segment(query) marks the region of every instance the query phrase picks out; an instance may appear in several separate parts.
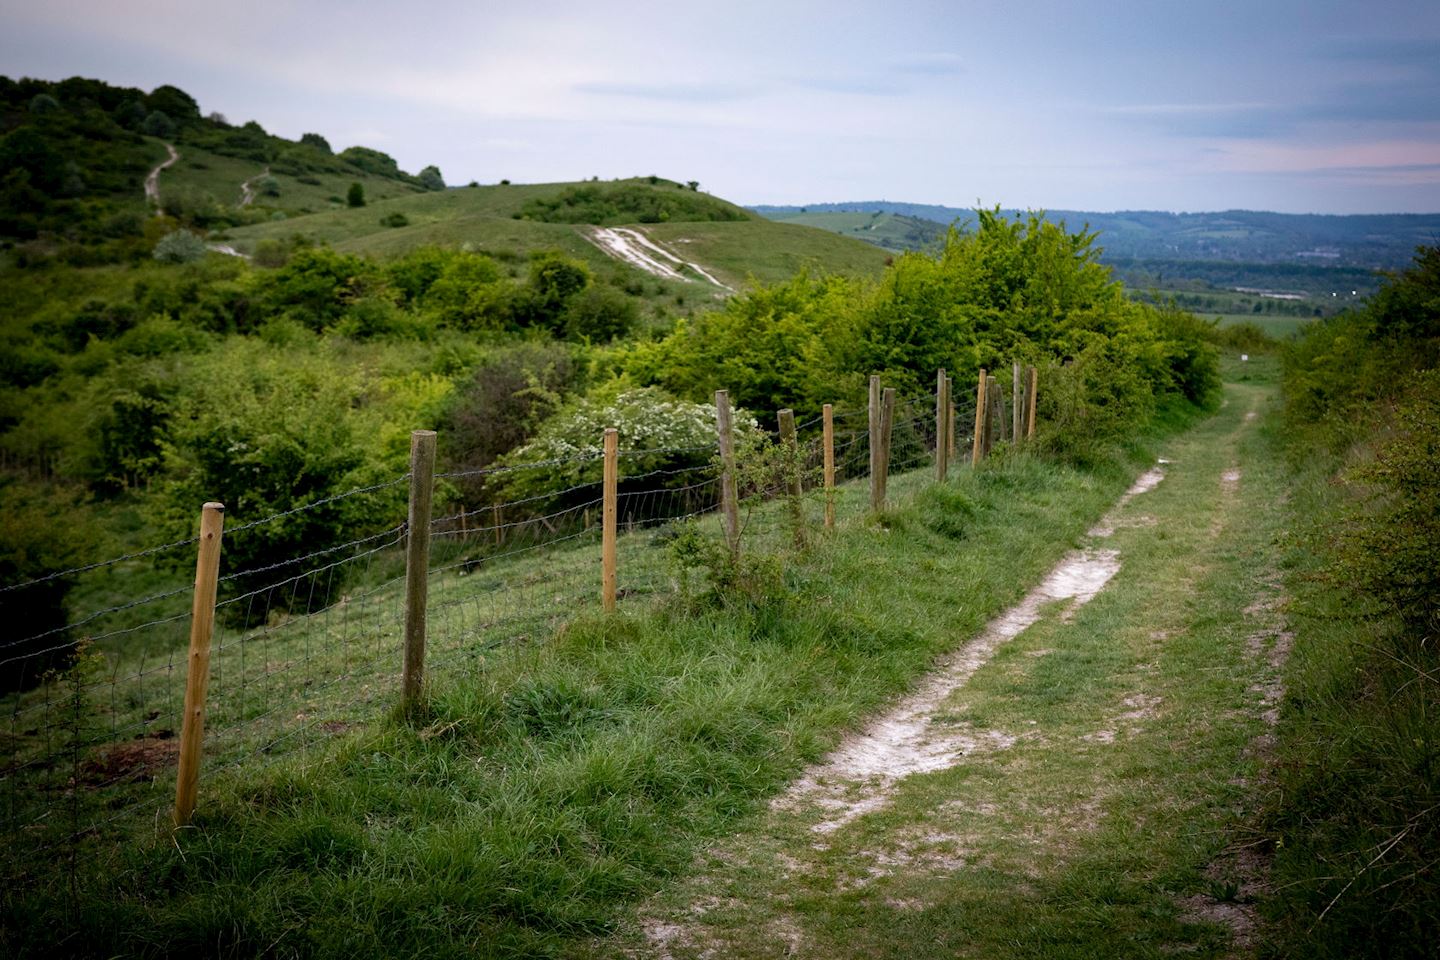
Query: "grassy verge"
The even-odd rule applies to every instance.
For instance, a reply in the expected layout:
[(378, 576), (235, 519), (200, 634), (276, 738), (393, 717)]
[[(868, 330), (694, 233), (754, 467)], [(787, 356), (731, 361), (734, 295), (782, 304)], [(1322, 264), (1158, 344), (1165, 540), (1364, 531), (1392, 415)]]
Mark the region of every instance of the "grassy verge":
[[(1274, 706), (1280, 640), (1276, 568), (1285, 472), (1260, 438), (1262, 419), (1274, 394), (1272, 361), (1234, 368), (1225, 408), (1210, 421), (1161, 445), (1168, 476), (1120, 512), (1112, 536), (1080, 543), (1119, 552), (1120, 569), (1105, 591), (1077, 612), (1052, 603), (1039, 622), (1002, 647), (930, 717), (931, 726), (970, 744), (960, 763), (896, 781), (887, 802), (832, 830), (836, 810), (793, 804), (759, 811), (693, 862), (690, 875), (649, 902), (614, 935), (577, 952), (590, 956), (863, 957), (1075, 957), (1223, 956), (1254, 941), (1253, 900), (1259, 891), (1246, 815), (1259, 806), (1266, 710)], [(941, 620), (957, 641), (972, 635), (973, 625)], [(995, 542), (980, 561), (1003, 566), (1004, 549)]]
[[(1383, 510), (1407, 503), (1434, 505), (1437, 483), (1434, 419), (1429, 420), (1429, 442), (1395, 422), (1391, 404), (1377, 404), (1297, 428), (1284, 445), (1292, 456), (1294, 496), (1287, 507), (1294, 533), (1286, 542), (1286, 584), (1291, 597), (1288, 609), (1296, 639), (1285, 713), (1278, 733), (1276, 785), (1260, 828), (1276, 839), (1275, 895), (1268, 908), (1283, 945), (1274, 955), (1309, 958), (1434, 956), (1440, 935), (1440, 678), (1436, 672), (1434, 624), (1407, 622), (1395, 600), (1405, 580), (1397, 577), (1386, 597), (1367, 587), (1364, 574), (1382, 551), (1412, 563), (1414, 580), (1440, 561), (1423, 541), (1426, 516), (1405, 524)], [(1412, 475), (1413, 486), (1385, 491), (1369, 484), (1354, 468), (1394, 455), (1397, 442), (1417, 461), (1429, 456), (1429, 477)], [(1378, 539), (1383, 550), (1357, 549), (1357, 535)], [(1434, 512), (1428, 517), (1433, 544)]]
[(841, 732), (906, 687), (941, 652), (973, 632), (1043, 572), (1123, 488), (1133, 468), (1087, 473), (1019, 457), (931, 489), (923, 468), (893, 484), (901, 504), (882, 526), (852, 517), (804, 557), (786, 557), (760, 600), (640, 606), (607, 620), (583, 617), (552, 636), (458, 661), (436, 679), (429, 711), (417, 721), (375, 722), (320, 743), (300, 756), (235, 769), (213, 780), (196, 825), (175, 837), (144, 834), (121, 846), (90, 844), (72, 865), (30, 864), (26, 881), (5, 891), (3, 941), (11, 954), (156, 955), (192, 950), (229, 955), (515, 956), (563, 953), (610, 929), (627, 905), (648, 894), (839, 739)]

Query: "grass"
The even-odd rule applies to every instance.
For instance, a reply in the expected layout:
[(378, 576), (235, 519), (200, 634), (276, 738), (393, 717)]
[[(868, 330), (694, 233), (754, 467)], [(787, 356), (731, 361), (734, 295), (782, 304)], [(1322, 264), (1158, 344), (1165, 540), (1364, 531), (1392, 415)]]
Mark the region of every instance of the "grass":
[[(943, 490), (931, 490), (925, 466), (891, 484), (898, 505), (883, 526), (864, 521), (858, 491), (843, 497), (841, 528), (803, 557), (788, 557), (760, 599), (719, 602), (701, 597), (659, 605), (627, 600), (617, 618), (589, 616), (579, 598), (593, 596), (594, 552), (582, 549), (513, 563), (505, 580), (516, 604), (534, 611), (524, 638), (485, 651), (479, 620), (451, 620), (454, 658), (436, 657), (429, 708), (418, 718), (376, 718), (395, 691), (393, 662), (368, 679), (377, 698), (367, 703), (353, 684), (331, 706), (354, 711), (354, 723), (308, 739), (306, 748), (212, 771), (195, 825), (174, 838), (140, 829), (118, 838), (87, 836), (77, 853), (73, 882), (63, 863), (24, 862), (24, 881), (7, 887), (3, 938), (11, 953), (158, 954), (194, 949), (225, 954), (447, 956), (551, 955), (575, 950), (612, 928), (628, 905), (649, 894), (835, 742), (842, 731), (900, 691), (941, 652), (1012, 600), (1072, 542), (1129, 478), (1123, 468), (1090, 474), (1018, 457), (1005, 464), (962, 473)], [(662, 552), (638, 534), (622, 542), (622, 588), (663, 574)], [(337, 657), (318, 621), (297, 624), (272, 659)], [(437, 602), (482, 594), (482, 581), (443, 575), (434, 583)], [(778, 551), (786, 535), (759, 512), (756, 549)], [(552, 606), (535, 609), (534, 579), (544, 573)], [(316, 684), (300, 712), (324, 710), (324, 687)], [(279, 686), (258, 698), (265, 707), (290, 706)]]
[[(258, 208), (273, 208), (295, 216), (343, 208), (343, 200), (350, 183), (361, 183), (369, 200), (423, 195), (423, 191), (407, 183), (357, 172), (344, 174), (322, 173), (306, 175), (319, 183), (305, 183), (291, 175), (271, 172), (281, 189), (278, 198), (260, 195), (258, 180), (255, 186), (254, 205)], [(242, 197), (242, 182), (260, 176), (267, 166), (263, 163), (217, 154), (182, 143), (177, 148), (181, 159), (161, 173), (159, 183), (162, 199), (172, 190), (190, 192), (200, 196), (208, 195), (228, 207), (238, 206)], [(343, 198), (337, 205), (331, 197)]]
[[(258, 224), (229, 231), (230, 241), (242, 252), (251, 252), (261, 239), (282, 239), (299, 232), (349, 252), (389, 257), (429, 243), (452, 245), (467, 243), (476, 251), (525, 256), (538, 250), (558, 249), (590, 263), (597, 270), (614, 269), (615, 262), (586, 239), (583, 226), (513, 219), (529, 200), (551, 196), (577, 184), (556, 183), (474, 187), (385, 199), (358, 209), (336, 209), (289, 221)], [(640, 227), (659, 241), (692, 241), (671, 247), (681, 256), (701, 263), (737, 289), (750, 277), (771, 283), (789, 278), (799, 266), (814, 266), (826, 272), (860, 272), (878, 276), (886, 257), (871, 246), (816, 230), (758, 220), (745, 221), (651, 224)], [(667, 284), (666, 294), (709, 295), (699, 284)], [(410, 225), (399, 228), (384, 228), (379, 220), (394, 212), (404, 213)], [(619, 183), (643, 187), (647, 181), (639, 179)]]
[(1245, 313), (1237, 314), (1221, 314), (1201, 313), (1202, 318), (1219, 321), (1221, 328), (1242, 324), (1253, 324), (1277, 340), (1285, 340), (1292, 336), (1313, 319), (1304, 317)]
[[(1277, 680), (1273, 643), (1278, 634), (1276, 577), (1284, 472), (1248, 412), (1264, 413), (1274, 397), (1273, 360), (1227, 387), (1227, 409), (1201, 426), (1160, 446), (1171, 465), (1161, 486), (1130, 503), (1108, 545), (1120, 551), (1122, 568), (1104, 592), (1068, 620), (1058, 608), (1005, 646), (944, 704), (932, 723), (974, 735), (977, 744), (958, 765), (900, 780), (887, 803), (833, 832), (815, 833), (816, 820), (836, 812), (802, 807), (759, 810), (694, 860), (684, 881), (670, 886), (632, 915), (616, 934), (593, 941), (583, 955), (764, 957), (792, 953), (830, 957), (1028, 957), (1229, 956), (1237, 947), (1223, 918), (1261, 893), (1241, 854), (1256, 840), (1244, 815), (1260, 806), (1264, 696)], [(949, 584), (983, 582), (985, 571), (971, 569), (963, 577), (935, 576), (937, 603), (965, 604), (970, 592), (952, 593)], [(1241, 479), (1232, 488), (1221, 482), (1224, 471), (1238, 467)], [(970, 561), (1004, 563), (998, 548)], [(973, 632), (946, 622), (961, 638)]]

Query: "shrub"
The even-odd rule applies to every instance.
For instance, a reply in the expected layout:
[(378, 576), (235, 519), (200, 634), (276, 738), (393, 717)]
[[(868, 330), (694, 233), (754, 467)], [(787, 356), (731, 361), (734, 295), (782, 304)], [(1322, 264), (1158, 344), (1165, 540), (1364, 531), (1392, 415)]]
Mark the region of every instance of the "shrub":
[(356, 208), (366, 206), (366, 200), (363, 186), (358, 182), (352, 182), (347, 191), (346, 198), (346, 202), (349, 207)]
[[(715, 457), (716, 415), (715, 405), (678, 400), (654, 387), (629, 390), (610, 397), (599, 396), (582, 399), (545, 421), (531, 441), (500, 459), (501, 464), (519, 468), (528, 463), (546, 462), (546, 468), (538, 470), (519, 469), (494, 476), (491, 487), (497, 497), (509, 500), (541, 496), (534, 509), (540, 510), (591, 497), (594, 491), (566, 493), (576, 486), (598, 483), (602, 475), (603, 432), (607, 428), (618, 429), (620, 449), (626, 452), (619, 465), (621, 478), (709, 464)], [(759, 430), (756, 421), (743, 411), (734, 412), (735, 429), (741, 443), (748, 442)], [(652, 476), (645, 481), (653, 486), (686, 486), (695, 483), (695, 476), (676, 472), (658, 481)], [(696, 496), (709, 496), (714, 491), (703, 491)]]
[(276, 197), (280, 196), (281, 192), (279, 181), (273, 176), (267, 176), (261, 179), (259, 186), (259, 191), (262, 195), (270, 197)]
[(560, 326), (567, 338), (602, 343), (627, 335), (639, 321), (639, 310), (634, 301), (611, 287), (592, 283), (569, 299), (561, 318)]
[(179, 264), (196, 262), (204, 258), (207, 252), (205, 241), (193, 232), (183, 229), (166, 234), (156, 245), (153, 252), (154, 258), (162, 262)]
[[(540, 423), (557, 411), (566, 398), (580, 386), (585, 371), (573, 346), (552, 342), (524, 342), (497, 350), (475, 369), (468, 382), (459, 389), (444, 420), (442, 451), (454, 470), (484, 468), (530, 439)], [(468, 498), (477, 499), (483, 491), (481, 481), (456, 481)]]
[(317, 361), (254, 345), (194, 364), (188, 384), (179, 393), (166, 455), (168, 478), (155, 501), (160, 520), (176, 532), (190, 531), (198, 506), (209, 500), (224, 502), (229, 522), (236, 525), (278, 514), (288, 515), (225, 538), (226, 574), (244, 574), (225, 581), (221, 596), (236, 596), (296, 576), (301, 587), (264, 593), (256, 601), (227, 607), (227, 614), (245, 623), (259, 622), (273, 609), (314, 610), (329, 603), (343, 587), (347, 568), (341, 567), (310, 578), (305, 575), (344, 554), (317, 562), (296, 560), (382, 528), (403, 516), (404, 491), (400, 485), (325, 503), (334, 495), (391, 479), (404, 469), (384, 463), (357, 411), (363, 396), (359, 381)]
[(437, 166), (431, 165), (421, 170), (417, 177), (421, 186), (430, 191), (442, 191), (447, 187)]
[(390, 228), (396, 228), (408, 226), (410, 221), (406, 215), (402, 212), (397, 211), (388, 214), (381, 218), (379, 222), (382, 226)]

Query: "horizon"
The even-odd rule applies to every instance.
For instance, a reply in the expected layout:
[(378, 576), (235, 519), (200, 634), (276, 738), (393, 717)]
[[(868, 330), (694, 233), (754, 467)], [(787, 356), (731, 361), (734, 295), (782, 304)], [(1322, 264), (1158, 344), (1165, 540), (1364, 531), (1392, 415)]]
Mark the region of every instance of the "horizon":
[(1043, 0), (1022, 14), (977, 3), (914, 2), (880, 12), (857, 4), (726, 5), (596, 4), (543, 0), (520, 11), (499, 5), (442, 3), (402, 18), (379, 4), (321, 1), (301, 7), (259, 0), (243, 8), (138, 0), (121, 8), (91, 0), (57, 0), (44, 6), (0, 0), (8, 29), (0, 40), (0, 73), (57, 80), (78, 75), (145, 89), (174, 84), (237, 125), (251, 119), (290, 140), (315, 130), (340, 147), (360, 144), (390, 153), (408, 171), (436, 163), (449, 182), (567, 181), (658, 173), (751, 206), (870, 202), (814, 198), (905, 194), (930, 205), (1109, 212), (1265, 212), (1333, 216), (1426, 214), (1440, 206), (1440, 4), (1398, 0), (1383, 11), (1349, 0), (1171, 7), (1127, 0), (1092, 11)]

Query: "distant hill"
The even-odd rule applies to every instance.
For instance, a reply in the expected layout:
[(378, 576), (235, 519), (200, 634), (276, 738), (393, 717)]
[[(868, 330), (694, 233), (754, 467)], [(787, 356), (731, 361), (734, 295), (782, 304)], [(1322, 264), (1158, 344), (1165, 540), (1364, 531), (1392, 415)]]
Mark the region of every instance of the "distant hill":
[[(1174, 213), (1151, 211), (1098, 212), (1046, 210), (1047, 219), (1064, 222), (1073, 229), (1085, 225), (1099, 233), (1105, 259), (1222, 260), (1256, 263), (1295, 263), (1397, 270), (1409, 264), (1416, 246), (1440, 242), (1440, 214), (1326, 215), (1299, 215), (1252, 211), (1229, 211), (1210, 213)], [(944, 226), (974, 220), (974, 212), (968, 209), (882, 200), (785, 206), (758, 205), (750, 209), (768, 218), (784, 222), (799, 222), (866, 239), (866, 231), (857, 228), (856, 216), (882, 214), (916, 219)], [(906, 245), (915, 249), (929, 241)]]

